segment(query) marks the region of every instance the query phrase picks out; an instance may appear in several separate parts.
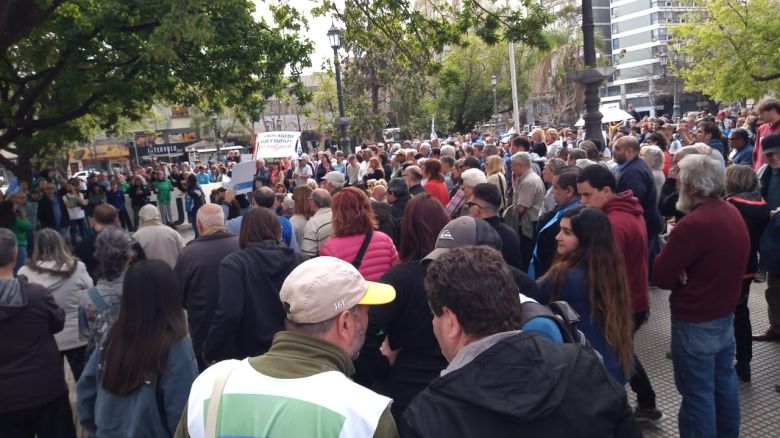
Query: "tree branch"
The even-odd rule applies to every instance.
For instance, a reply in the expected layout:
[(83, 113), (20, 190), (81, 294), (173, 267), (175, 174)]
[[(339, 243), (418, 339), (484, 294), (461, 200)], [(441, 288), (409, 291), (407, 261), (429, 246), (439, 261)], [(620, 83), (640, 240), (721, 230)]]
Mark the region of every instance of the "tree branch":
[(150, 30), (158, 27), (162, 24), (158, 21), (149, 22), (130, 26), (121, 26), (117, 28), (118, 31), (126, 33), (132, 33), (146, 30)]
[(772, 81), (773, 80), (780, 79), (780, 72), (779, 72), (765, 76), (760, 76), (752, 74), (750, 75), (755, 81), (762, 82)]
[(101, 97), (101, 93), (94, 93), (77, 108), (69, 112), (59, 116), (47, 118), (30, 120), (23, 120), (16, 124), (18, 128), (37, 130), (41, 130), (79, 118), (85, 115), (89, 112), (91, 105), (97, 101)]

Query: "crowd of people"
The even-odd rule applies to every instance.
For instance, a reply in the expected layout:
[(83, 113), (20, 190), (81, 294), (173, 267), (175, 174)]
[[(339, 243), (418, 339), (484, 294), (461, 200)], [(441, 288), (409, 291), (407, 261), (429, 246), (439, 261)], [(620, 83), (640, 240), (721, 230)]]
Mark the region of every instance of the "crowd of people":
[[(73, 437), (76, 430), (64, 373), (64, 360), (76, 381), (76, 419), (82, 428), (94, 436), (290, 436), (411, 437), (452, 436), (565, 436), (642, 436), (637, 424), (663, 421), (650, 376), (635, 354), (634, 335), (648, 319), (652, 286), (671, 290), (671, 354), (675, 384), (683, 399), (678, 413), (680, 436), (739, 436), (739, 381), (751, 382), (752, 341), (780, 341), (780, 100), (770, 99), (740, 114), (690, 114), (675, 124), (661, 116), (610, 124), (606, 141), (583, 138), (582, 131), (550, 128), (500, 137), (476, 132), (443, 140), (364, 145), (356, 154), (315, 150), (291, 160), (257, 160), (253, 191), (243, 196), (223, 187), (204, 194), (202, 185), (228, 181), (239, 155), (231, 153), (227, 162), (196, 166), (156, 163), (124, 175), (103, 173), (67, 180), (50, 171), (6, 196), (0, 207), (0, 428), (8, 437)], [(766, 281), (770, 328), (753, 336), (747, 301), (753, 281)], [(182, 192), (196, 239), (185, 245), (171, 214), (174, 188)], [(625, 383), (636, 393), (636, 406), (629, 406)]]

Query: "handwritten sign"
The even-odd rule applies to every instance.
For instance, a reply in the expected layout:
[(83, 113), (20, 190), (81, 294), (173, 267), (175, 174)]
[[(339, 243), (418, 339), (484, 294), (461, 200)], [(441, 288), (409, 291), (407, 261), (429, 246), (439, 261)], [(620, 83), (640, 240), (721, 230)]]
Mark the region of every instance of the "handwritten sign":
[(296, 150), (301, 136), (301, 132), (283, 131), (276, 131), (272, 132), (266, 132), (257, 134), (255, 144), (254, 159), (265, 158), (289, 158), (297, 155)]

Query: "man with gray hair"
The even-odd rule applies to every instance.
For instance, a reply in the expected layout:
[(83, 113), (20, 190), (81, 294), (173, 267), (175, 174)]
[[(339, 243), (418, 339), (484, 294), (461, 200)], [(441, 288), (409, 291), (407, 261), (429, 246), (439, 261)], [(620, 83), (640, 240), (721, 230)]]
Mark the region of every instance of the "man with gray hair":
[(229, 232), (225, 227), (223, 210), (217, 204), (207, 204), (198, 210), (196, 223), (199, 230), (199, 237), (189, 242), (180, 252), (174, 270), (183, 294), (184, 307), (187, 311), (189, 330), (199, 370), (202, 372), (206, 367), (202, 354), (202, 345), (208, 333), (217, 305), (219, 293), (219, 266), (223, 259), (230, 254), (239, 250), (239, 237)]
[(162, 224), (159, 210), (153, 204), (147, 204), (140, 209), (139, 214), (139, 229), (133, 234), (133, 238), (140, 244), (143, 249), (147, 259), (158, 259), (164, 261), (172, 268), (175, 266), (177, 257), (184, 246), (184, 241), (180, 234), (176, 231), (167, 226)]
[[(691, 155), (699, 155), (703, 153), (702, 148), (692, 145), (680, 148), (674, 156), (673, 154), (669, 170), (667, 174), (659, 196), (659, 211), (663, 217), (674, 217), (678, 222), (685, 214), (677, 209), (676, 206), (679, 196), (677, 185), (677, 180), (679, 171), (678, 164), (685, 157)], [(706, 145), (700, 144), (701, 145), (708, 148)]]
[(304, 228), (303, 237), (303, 241), (300, 246), (301, 252), (311, 257), (315, 257), (319, 256), (321, 247), (327, 239), (331, 237), (332, 231), (332, 211), (330, 207), (331, 199), (330, 193), (324, 189), (316, 189), (311, 194), (309, 200), (309, 205), (310, 211), (314, 212)]
[(519, 231), (522, 260), (522, 270), (527, 271), (530, 262), (533, 249), (533, 238), (540, 212), (543, 204), (546, 191), (542, 180), (532, 169), (532, 162), (531, 155), (527, 152), (518, 152), (511, 157), (511, 165), (513, 177), (513, 204), (508, 213), (508, 221), (511, 226)]
[[(703, 436), (738, 436), (740, 428), (739, 386), (734, 365), (735, 345), (733, 314), (741, 294), (742, 279), (750, 248), (750, 239), (747, 228), (737, 208), (722, 199), (725, 191), (725, 172), (715, 160), (703, 155), (692, 155), (679, 160), (679, 197), (676, 208), (685, 214), (669, 235), (667, 243), (655, 260), (652, 278), (654, 285), (664, 289), (671, 289), (670, 301), (672, 325), (672, 357), (676, 387), (683, 398), (679, 413), (679, 430), (682, 437)], [(729, 224), (729, 231), (724, 233), (722, 224)]]
[(5, 436), (76, 437), (61, 356), (53, 335), (63, 330), (66, 314), (56, 303), (50, 291), (38, 284), (31, 283), (23, 276), (15, 278), (13, 273), (17, 257), (17, 239), (9, 229), (0, 228), (0, 428)]
[(420, 167), (415, 165), (412, 165), (407, 167), (403, 170), (402, 175), (408, 186), (409, 194), (413, 196), (426, 192), (425, 188), (422, 185), (423, 173)]

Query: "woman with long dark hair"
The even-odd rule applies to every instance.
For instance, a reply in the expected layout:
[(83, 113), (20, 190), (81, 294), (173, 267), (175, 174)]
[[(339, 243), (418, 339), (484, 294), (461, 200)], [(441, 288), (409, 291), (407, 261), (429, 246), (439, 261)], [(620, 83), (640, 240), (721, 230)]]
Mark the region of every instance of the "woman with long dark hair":
[(86, 359), (85, 355), (87, 342), (79, 338), (78, 323), (78, 307), (81, 291), (92, 286), (93, 282), (86, 269), (84, 264), (73, 256), (64, 238), (57, 231), (50, 229), (42, 229), (36, 235), (33, 254), (19, 271), (19, 275), (25, 276), (30, 282), (39, 284), (50, 290), (56, 302), (65, 312), (65, 325), (62, 331), (54, 335), (59, 351), (68, 361), (74, 378), (78, 379), (82, 372)]
[[(338, 192), (332, 199), (331, 205), (332, 213), (332, 237), (327, 240), (320, 249), (320, 255), (336, 257), (347, 262), (353, 263), (366, 280), (375, 281), (390, 268), (398, 263), (398, 255), (391, 237), (381, 231), (377, 231), (377, 221), (369, 199), (365, 192), (355, 187), (347, 187)], [(363, 245), (366, 245), (362, 259), (357, 265), (355, 261)]]
[(243, 216), (238, 243), (241, 250), (226, 257), (220, 264), (219, 273), (220, 292), (215, 314), (202, 348), (205, 363), (232, 358), (239, 359), (264, 354), (270, 347), (274, 334), (284, 329), (285, 311), (279, 298), (279, 292), (284, 279), (297, 266), (307, 258), (285, 245), (281, 238), (281, 225), (275, 213), (267, 208), (253, 208)]
[(542, 303), (561, 300), (566, 301), (579, 313), (581, 320), (578, 326), (593, 346), (602, 356), (607, 369), (622, 385), (626, 382), (632, 366), (632, 313), (630, 305), (630, 295), (624, 261), (614, 240), (612, 229), (607, 215), (596, 208), (577, 207), (564, 212), (560, 225), (560, 232), (556, 238), (558, 245), (558, 254), (549, 270), (539, 281), (539, 293), (535, 298)]
[(442, 204), (429, 193), (425, 192), (415, 196), (407, 205), (401, 224), (401, 235), (400, 254), (403, 263), (388, 270), (378, 281), (394, 286), (397, 300), (388, 304), (369, 308), (369, 322), (364, 346), (356, 363), (356, 380), (393, 399), (392, 412), (398, 419), (414, 396), (428, 385), (447, 365), (432, 330), (431, 313), (426, 296), (424, 281), (429, 262), (422, 259), (434, 249), (437, 237), (449, 220)]
[(134, 263), (125, 275), (119, 316), (102, 345), (92, 355), (77, 385), (77, 407), (81, 425), (94, 436), (169, 437), (173, 435), (187, 401), (191, 385), (197, 375), (197, 367), (190, 338), (187, 333), (186, 317), (181, 305), (182, 297), (176, 277), (168, 265), (157, 259)]

